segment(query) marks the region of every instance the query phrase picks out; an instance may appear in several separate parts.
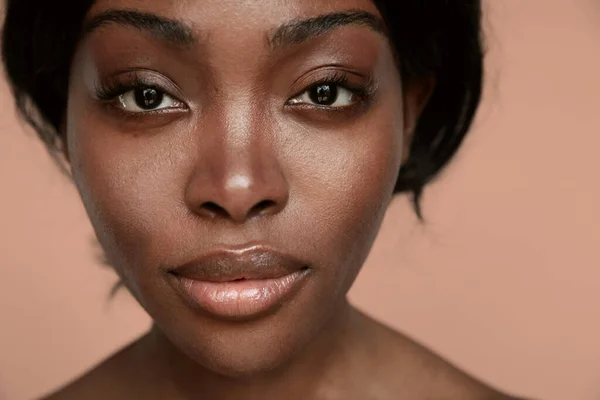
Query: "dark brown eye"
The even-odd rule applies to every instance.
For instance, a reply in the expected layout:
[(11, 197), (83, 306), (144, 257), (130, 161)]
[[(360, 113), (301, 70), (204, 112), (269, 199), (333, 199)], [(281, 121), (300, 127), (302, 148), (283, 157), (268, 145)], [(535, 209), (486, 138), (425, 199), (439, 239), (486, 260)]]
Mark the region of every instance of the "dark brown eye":
[(122, 108), (128, 111), (138, 113), (158, 110), (163, 109), (180, 107), (181, 103), (162, 91), (158, 89), (147, 87), (142, 87), (133, 89), (119, 96), (119, 101)]
[(332, 83), (320, 83), (309, 88), (297, 97), (290, 100), (290, 104), (294, 105), (307, 104), (332, 108), (342, 108), (350, 106), (356, 103), (358, 99), (354, 92), (338, 84)]
[(330, 106), (336, 102), (338, 95), (338, 88), (336, 85), (328, 84), (320, 84), (310, 89), (308, 93), (311, 101), (318, 105)]
[(145, 88), (143, 89), (136, 89), (134, 93), (136, 105), (144, 110), (151, 110), (155, 109), (160, 106), (164, 98), (164, 94), (152, 88)]

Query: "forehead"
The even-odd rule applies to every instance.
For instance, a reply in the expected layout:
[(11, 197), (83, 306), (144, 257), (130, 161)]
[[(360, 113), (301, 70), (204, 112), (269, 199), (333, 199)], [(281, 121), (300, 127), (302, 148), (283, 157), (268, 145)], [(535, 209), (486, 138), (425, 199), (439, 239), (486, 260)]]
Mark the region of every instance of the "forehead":
[(111, 9), (133, 9), (138, 11), (147, 12), (174, 19), (182, 20), (204, 32), (225, 29), (229, 31), (267, 31), (292, 20), (309, 18), (330, 13), (351, 10), (363, 10), (379, 16), (378, 11), (372, 0), (96, 0), (88, 13), (89, 18)]

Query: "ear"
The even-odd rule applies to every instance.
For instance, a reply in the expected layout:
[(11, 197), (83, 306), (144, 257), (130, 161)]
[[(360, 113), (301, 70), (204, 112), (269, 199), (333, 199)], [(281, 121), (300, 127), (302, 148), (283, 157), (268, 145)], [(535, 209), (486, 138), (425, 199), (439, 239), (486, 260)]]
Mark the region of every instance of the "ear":
[(435, 88), (435, 78), (433, 74), (407, 80), (403, 89), (404, 142), (402, 164), (408, 159), (412, 141), (420, 117)]

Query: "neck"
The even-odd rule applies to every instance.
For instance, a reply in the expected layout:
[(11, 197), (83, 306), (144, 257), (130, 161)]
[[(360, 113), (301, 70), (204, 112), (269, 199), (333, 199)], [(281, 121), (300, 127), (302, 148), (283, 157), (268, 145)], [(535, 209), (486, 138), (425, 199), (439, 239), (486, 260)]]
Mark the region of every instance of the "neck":
[(206, 398), (262, 399), (267, 398), (316, 398), (326, 394), (338, 393), (357, 377), (352, 376), (354, 371), (360, 370), (361, 359), (368, 351), (360, 351), (365, 345), (364, 334), (361, 334), (366, 318), (345, 301), (334, 317), (307, 346), (285, 365), (275, 370), (255, 376), (240, 378), (227, 377), (215, 373), (199, 365), (184, 354), (165, 337), (155, 326), (146, 339), (150, 349), (146, 353), (156, 375), (152, 382), (162, 386), (156, 389), (169, 398), (178, 399), (196, 398), (199, 392)]

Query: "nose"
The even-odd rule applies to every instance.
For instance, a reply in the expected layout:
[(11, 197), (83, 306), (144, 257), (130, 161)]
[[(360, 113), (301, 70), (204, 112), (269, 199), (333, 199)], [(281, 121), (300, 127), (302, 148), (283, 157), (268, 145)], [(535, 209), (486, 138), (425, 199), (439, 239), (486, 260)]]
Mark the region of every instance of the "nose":
[(264, 138), (247, 135), (241, 140), (223, 135), (208, 143), (204, 143), (198, 153), (197, 161), (186, 187), (185, 200), (189, 209), (199, 217), (210, 220), (228, 220), (240, 225), (252, 218), (272, 216), (284, 210), (289, 198), (289, 187), (276, 155), (276, 150)]

